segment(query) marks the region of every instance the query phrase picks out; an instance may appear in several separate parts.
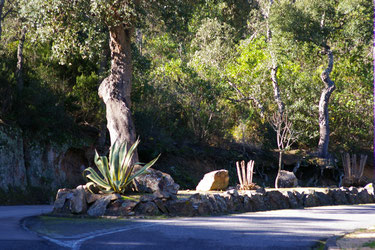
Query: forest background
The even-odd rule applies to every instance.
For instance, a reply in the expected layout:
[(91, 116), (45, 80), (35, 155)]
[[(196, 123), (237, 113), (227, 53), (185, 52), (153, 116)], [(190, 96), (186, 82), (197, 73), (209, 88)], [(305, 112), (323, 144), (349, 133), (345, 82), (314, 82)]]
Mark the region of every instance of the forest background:
[[(330, 77), (336, 86), (328, 101), (330, 140), (328, 151), (339, 159), (342, 152), (368, 153), (370, 157), (373, 147), (372, 78), (372, 27), (373, 7), (370, 0), (308, 0), (286, 1), (226, 0), (162, 0), (149, 2), (152, 7), (137, 10), (137, 20), (132, 37), (132, 53), (133, 79), (131, 96), (132, 110), (136, 131), (142, 142), (139, 147), (140, 159), (145, 162), (162, 153), (160, 160), (156, 167), (172, 175), (183, 188), (194, 188), (204, 172), (211, 169), (226, 168), (233, 172), (236, 160), (260, 159), (256, 162), (257, 172), (255, 178), (265, 180), (268, 173), (277, 170), (277, 144), (274, 117), (280, 110), (282, 104), (296, 142), (285, 150), (307, 155), (317, 151), (319, 139), (319, 103), (325, 84), (320, 77), (329, 64), (328, 49), (333, 55), (333, 68)], [(0, 0), (0, 120), (3, 125), (20, 128), (28, 140), (71, 144), (77, 148), (93, 146), (105, 154), (110, 144), (106, 123), (105, 108), (98, 95), (98, 86), (109, 73), (111, 60), (107, 27), (98, 21), (94, 24), (96, 10), (77, 16), (75, 7), (85, 8), (74, 1)], [(99, 8), (102, 1), (96, 0), (97, 5), (90, 5)]]

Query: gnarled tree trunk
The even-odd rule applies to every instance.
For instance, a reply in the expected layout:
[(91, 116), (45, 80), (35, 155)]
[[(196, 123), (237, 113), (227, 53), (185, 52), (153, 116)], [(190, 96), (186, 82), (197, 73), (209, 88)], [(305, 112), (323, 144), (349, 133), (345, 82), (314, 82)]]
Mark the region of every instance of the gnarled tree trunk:
[(5, 0), (0, 0), (0, 39), (1, 41), (2, 29), (3, 13), (3, 9), (5, 2)]
[(26, 33), (27, 31), (26, 27), (23, 27), (21, 31), (21, 35), (18, 46), (17, 53), (17, 62), (16, 73), (17, 87), (18, 91), (22, 91), (24, 85), (23, 72), (24, 60), (23, 51)]
[(328, 158), (328, 150), (330, 130), (329, 127), (329, 120), (328, 105), (330, 97), (332, 93), (335, 89), (335, 84), (330, 78), (330, 74), (333, 68), (333, 55), (331, 50), (328, 47), (325, 52), (329, 58), (328, 66), (321, 75), (321, 78), (325, 86), (321, 94), (319, 105), (319, 118), (320, 136), (318, 146), (318, 156), (324, 158)]
[[(103, 100), (106, 106), (107, 127), (110, 133), (111, 145), (117, 140), (121, 142), (127, 141), (130, 145), (134, 143), (136, 139), (136, 133), (131, 114), (131, 99), (130, 99), (132, 79), (131, 43), (132, 28), (127, 28), (121, 25), (115, 27), (111, 27), (109, 31), (110, 35), (111, 65), (111, 72), (109, 76), (103, 80), (99, 88), (99, 95)], [(138, 161), (138, 157), (135, 153), (134, 161)]]

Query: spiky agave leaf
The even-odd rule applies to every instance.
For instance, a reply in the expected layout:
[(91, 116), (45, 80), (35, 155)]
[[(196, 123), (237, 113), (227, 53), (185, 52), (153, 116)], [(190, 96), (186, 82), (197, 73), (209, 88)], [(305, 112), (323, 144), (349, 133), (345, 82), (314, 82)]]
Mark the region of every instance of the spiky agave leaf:
[(114, 192), (119, 193), (123, 193), (125, 189), (134, 179), (136, 177), (142, 174), (156, 162), (160, 156), (160, 155), (156, 158), (144, 166), (136, 173), (132, 175), (135, 165), (141, 163), (132, 163), (133, 156), (136, 148), (141, 140), (137, 139), (135, 143), (128, 150), (126, 142), (122, 143), (115, 142), (111, 148), (109, 155), (109, 159), (105, 156), (99, 156), (96, 151), (94, 161), (103, 177), (103, 178), (90, 167), (84, 170), (84, 174), (87, 179), (91, 180), (90, 186), (94, 184), (98, 186), (103, 193), (110, 193)]
[[(123, 187), (125, 187), (131, 183), (135, 178), (142, 174), (144, 174), (147, 169), (154, 165), (159, 158), (160, 157), (160, 153), (157, 157), (142, 167), (138, 172), (133, 175), (129, 176), (128, 177), (125, 181), (123, 185)], [(134, 169), (134, 166), (133, 167)]]
[(91, 180), (93, 182), (100, 187), (105, 189), (106, 190), (111, 187), (108, 182), (100, 177), (93, 168), (89, 167), (84, 170), (84, 175), (86, 171), (87, 172), (89, 173), (85, 175), (86, 178)]
[(114, 144), (111, 146), (110, 151), (109, 159), (110, 165), (110, 169), (111, 177), (113, 182), (118, 180), (119, 162), (119, 149), (122, 147), (120, 146), (118, 140), (116, 140)]
[(108, 158), (105, 156), (99, 156), (97, 152), (97, 150), (95, 156), (95, 161), (94, 161), (101, 174), (102, 174), (104, 178), (108, 183), (111, 178), (109, 168)]

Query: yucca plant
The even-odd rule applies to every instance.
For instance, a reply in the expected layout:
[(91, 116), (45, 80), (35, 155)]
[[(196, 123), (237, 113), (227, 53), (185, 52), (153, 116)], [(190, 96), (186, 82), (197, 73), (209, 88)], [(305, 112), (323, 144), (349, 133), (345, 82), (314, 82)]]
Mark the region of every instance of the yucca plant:
[(241, 164), (238, 162), (236, 162), (237, 173), (240, 184), (239, 189), (242, 190), (252, 190), (257, 189), (258, 186), (254, 183), (253, 182), (254, 166), (254, 162), (255, 161), (251, 160), (247, 163), (247, 167), (246, 169), (245, 162), (246, 161), (242, 161)]
[(126, 142), (122, 143), (115, 142), (110, 149), (109, 159), (105, 156), (99, 156), (96, 150), (94, 161), (102, 176), (100, 176), (92, 167), (86, 168), (83, 172), (84, 176), (91, 181), (87, 183), (88, 188), (93, 185), (99, 188), (104, 193), (117, 193), (121, 194), (125, 192), (126, 187), (134, 180), (134, 178), (142, 174), (156, 162), (160, 155), (156, 158), (143, 166), (138, 172), (133, 174), (133, 172), (135, 165), (140, 165), (143, 163), (132, 163), (132, 159), (135, 151), (140, 141), (138, 139), (128, 150)]

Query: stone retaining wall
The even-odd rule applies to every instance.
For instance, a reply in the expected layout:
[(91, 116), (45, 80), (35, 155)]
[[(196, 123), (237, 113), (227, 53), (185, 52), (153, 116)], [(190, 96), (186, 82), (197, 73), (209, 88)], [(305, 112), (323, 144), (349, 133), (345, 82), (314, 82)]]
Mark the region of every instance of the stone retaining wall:
[(243, 191), (231, 190), (223, 192), (196, 193), (188, 197), (178, 199), (176, 195), (158, 192), (151, 195), (145, 195), (140, 198), (140, 201), (134, 201), (122, 198), (118, 195), (97, 195), (89, 193), (84, 186), (80, 186), (73, 190), (63, 189), (59, 190), (55, 204), (53, 213), (58, 214), (82, 214), (92, 216), (155, 216), (159, 215), (176, 216), (193, 216), (216, 215), (243, 212), (250, 212), (282, 209), (312, 207), (319, 206), (375, 203), (374, 187), (369, 185), (364, 188), (357, 188), (353, 187), (347, 188), (323, 189), (306, 189), (268, 190), (260, 189), (256, 191)]

